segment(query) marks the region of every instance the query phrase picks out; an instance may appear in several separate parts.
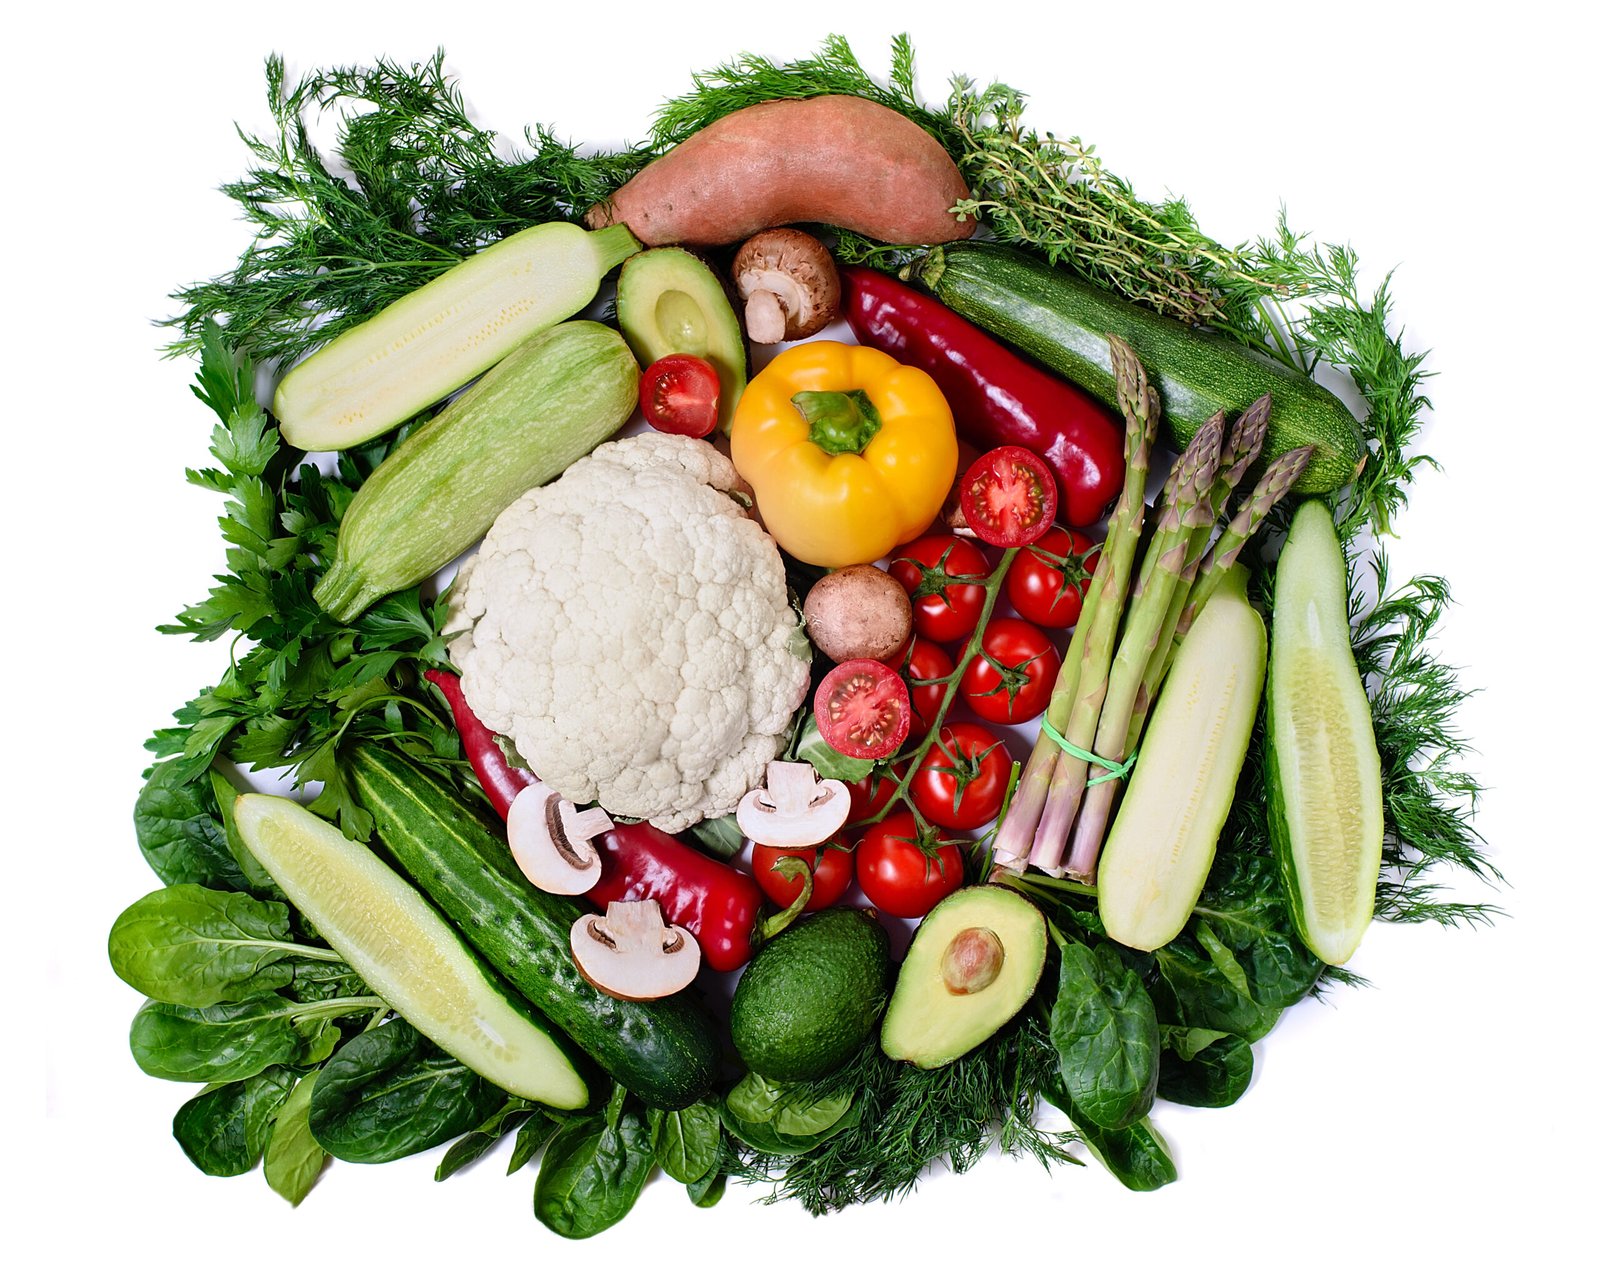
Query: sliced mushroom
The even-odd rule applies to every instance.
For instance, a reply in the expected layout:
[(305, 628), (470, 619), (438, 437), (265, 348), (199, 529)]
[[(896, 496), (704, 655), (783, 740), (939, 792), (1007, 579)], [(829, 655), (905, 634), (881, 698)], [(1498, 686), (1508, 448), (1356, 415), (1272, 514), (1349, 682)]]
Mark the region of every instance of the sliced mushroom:
[(757, 843), (777, 848), (802, 848), (823, 844), (843, 826), (850, 810), (850, 795), (841, 781), (820, 778), (811, 764), (775, 761), (767, 767), (765, 788), (752, 790), (739, 802), (735, 820), (745, 835)]
[(701, 953), (698, 941), (684, 929), (664, 923), (659, 902), (653, 899), (610, 903), (604, 915), (588, 914), (575, 921), (570, 935), (573, 958), (582, 976), (597, 989), (616, 998), (635, 1002), (661, 999), (688, 986), (699, 970)]
[(760, 345), (812, 336), (837, 316), (840, 298), (839, 277), (829, 250), (814, 237), (790, 227), (761, 232), (741, 245), (733, 262), (733, 276), (737, 291), (746, 304), (746, 330), (751, 341)]
[(544, 783), (533, 783), (516, 795), (507, 814), (507, 835), (509, 847), (520, 869), (532, 884), (551, 893), (570, 896), (584, 893), (599, 881), (602, 863), (592, 839), (614, 828), (610, 817), (599, 808), (580, 810)]

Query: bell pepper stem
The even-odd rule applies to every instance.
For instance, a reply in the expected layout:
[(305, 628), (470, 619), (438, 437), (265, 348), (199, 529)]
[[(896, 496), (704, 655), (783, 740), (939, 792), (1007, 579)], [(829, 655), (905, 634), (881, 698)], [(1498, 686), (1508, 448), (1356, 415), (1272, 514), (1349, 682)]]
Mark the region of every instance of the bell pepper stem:
[(881, 416), (864, 391), (859, 389), (847, 391), (801, 391), (791, 396), (791, 401), (810, 425), (810, 441), (829, 454), (858, 453), (863, 451), (882, 426)]

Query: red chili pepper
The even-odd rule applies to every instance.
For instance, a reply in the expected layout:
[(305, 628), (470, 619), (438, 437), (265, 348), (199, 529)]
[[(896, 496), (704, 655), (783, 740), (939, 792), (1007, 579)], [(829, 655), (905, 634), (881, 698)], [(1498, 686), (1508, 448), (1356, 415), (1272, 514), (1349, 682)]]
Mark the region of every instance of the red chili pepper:
[[(700, 945), (706, 965), (718, 972), (731, 972), (749, 961), (756, 946), (786, 926), (803, 908), (810, 896), (811, 869), (802, 868), (806, 883), (796, 905), (769, 919), (762, 919), (767, 899), (753, 877), (693, 849), (647, 823), (619, 823), (596, 841), (602, 856), (602, 878), (585, 896), (602, 909), (614, 901), (656, 899), (667, 922), (690, 931)], [(465, 702), (456, 674), (430, 670), (424, 676), (440, 688), (449, 703), (465, 753), (487, 795), (503, 819), (518, 793), (537, 779), (531, 772), (511, 766), (493, 735)]]
[(845, 317), (858, 341), (930, 374), (950, 404), (959, 432), (988, 448), (1014, 444), (1031, 450), (1046, 459), (1059, 481), (1062, 519), (1070, 526), (1091, 527), (1118, 496), (1123, 486), (1123, 428), (1106, 409), (1079, 389), (1034, 366), (942, 303), (887, 275), (861, 267), (840, 267), (845, 287)]

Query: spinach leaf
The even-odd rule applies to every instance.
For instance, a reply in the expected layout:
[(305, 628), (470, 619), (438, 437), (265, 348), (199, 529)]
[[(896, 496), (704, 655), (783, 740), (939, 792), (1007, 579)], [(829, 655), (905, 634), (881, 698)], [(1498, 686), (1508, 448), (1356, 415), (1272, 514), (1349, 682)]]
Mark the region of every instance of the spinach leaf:
[(828, 1139), (860, 1122), (861, 1106), (855, 1090), (806, 1100), (807, 1088), (770, 1081), (753, 1072), (741, 1079), (725, 1097), (721, 1118), (729, 1133), (745, 1146), (762, 1153), (779, 1156), (801, 1155), (814, 1149)]
[(127, 908), (112, 926), (108, 947), (111, 964), (118, 977), (148, 997), (162, 1002), (197, 1007), (242, 1000), (286, 986), (296, 976), (291, 955), (318, 951), (292, 943), (288, 909), (282, 903), (259, 901), (245, 893), (217, 891), (198, 884), (180, 884), (154, 891)]
[(530, 1103), (521, 1098), (509, 1098), (499, 1111), (470, 1132), (458, 1139), (447, 1151), (435, 1171), (435, 1181), (442, 1181), (476, 1161), (489, 1151), (500, 1138), (522, 1125), (536, 1113)]
[(1163, 1051), (1158, 1090), (1162, 1098), (1184, 1105), (1202, 1107), (1226, 1107), (1237, 1101), (1248, 1088), (1253, 1072), (1253, 1053), (1250, 1043), (1238, 1035), (1225, 1035), (1217, 1038), (1187, 1055), (1176, 1049)]
[(1159, 1028), (1155, 1006), (1137, 975), (1125, 967), (1109, 943), (1092, 947), (1072, 941), (1062, 947), (1058, 989), (1050, 1020), (1050, 1037), (1058, 1053), (1061, 1081), (1077, 1112), (1097, 1127), (1109, 1130), (1123, 1129), (1147, 1114), (1154, 1100), (1160, 1049)]
[(214, 767), (208, 773), (209, 780), (228, 849), (244, 878), (250, 886), (278, 898), (284, 896), (269, 874), (252, 853), (238, 831), (234, 818), (234, 803), (240, 792), (224, 773)]
[(729, 861), (737, 857), (743, 848), (745, 837), (736, 820), (731, 814), (719, 817), (705, 819), (689, 829), (689, 834), (706, 853), (723, 861)]
[(294, 1206), (300, 1204), (316, 1182), (326, 1162), (326, 1154), (310, 1131), (309, 1112), (318, 1072), (311, 1072), (298, 1081), (277, 1113), (267, 1142), (264, 1163), (264, 1173), (269, 1186)]
[(647, 1110), (646, 1117), (651, 1131), (656, 1161), (668, 1176), (681, 1183), (692, 1184), (707, 1176), (715, 1167), (720, 1149), (721, 1125), (716, 1107), (704, 1102), (698, 1102), (678, 1111)]
[(1310, 993), (1323, 970), (1322, 962), (1303, 945), (1291, 921), (1276, 860), (1268, 856), (1235, 860), (1218, 884), (1209, 884), (1195, 913), (1195, 922), (1207, 925), (1215, 938), (1233, 954), (1256, 1002), (1268, 1008), (1288, 1008)]
[(272, 994), (236, 1003), (218, 1004), (200, 1009), (152, 1001), (145, 1004), (135, 1016), (130, 1033), (130, 1048), (137, 1064), (145, 1073), (164, 1079), (202, 1083), (225, 1083), (249, 1078), (274, 1065), (305, 1063), (309, 1046), (291, 1017), (304, 1007)]
[(507, 1177), (526, 1166), (551, 1137), (561, 1127), (561, 1123), (545, 1111), (536, 1111), (523, 1122), (514, 1141), (512, 1154), (507, 1169)]
[(237, 1176), (251, 1170), (263, 1154), (274, 1116), (295, 1083), (294, 1073), (274, 1066), (255, 1076), (210, 1088), (185, 1103), (174, 1116), (173, 1135), (188, 1158), (205, 1174), (216, 1176)]
[(541, 1161), (534, 1193), (535, 1217), (548, 1228), (567, 1239), (588, 1238), (618, 1223), (635, 1204), (654, 1165), (654, 1147), (647, 1125), (637, 1110), (629, 1108), (612, 1118), (603, 1115), (581, 1119), (562, 1128), (550, 1142)]
[[(1184, 934), (1154, 953), (1160, 974), (1153, 993), (1162, 1022), (1235, 1034), (1253, 1042), (1266, 1034), (1275, 1022), (1279, 1010), (1264, 1008), (1252, 998), (1243, 969), (1214, 935), (1210, 935), (1211, 947), (1203, 946), (1195, 931)], [(1217, 957), (1224, 959), (1219, 967)]]
[(407, 1023), (397, 1017), (361, 1033), (343, 1044), (321, 1069), (311, 1102), (310, 1128), (318, 1143), (335, 1158), (357, 1163), (382, 1163), (427, 1149), (457, 1137), (482, 1123), (505, 1103), (507, 1095), (425, 1039)]
[(727, 1175), (714, 1168), (700, 1179), (685, 1185), (690, 1200), (696, 1207), (707, 1208), (715, 1206), (721, 1199), (726, 1188)]
[(155, 764), (135, 803), (134, 822), (137, 841), (146, 860), (164, 884), (196, 883), (219, 889), (243, 890), (250, 886), (229, 849), (227, 837), (217, 817), (211, 784), (205, 776), (188, 777), (194, 762), (177, 757)]
[(1044, 1098), (1067, 1116), (1074, 1126), (1078, 1136), (1102, 1164), (1129, 1190), (1138, 1191), (1156, 1190), (1177, 1180), (1177, 1171), (1163, 1140), (1147, 1117), (1123, 1129), (1109, 1130), (1095, 1125), (1074, 1108), (1071, 1100), (1057, 1082), (1052, 1081), (1043, 1088)]

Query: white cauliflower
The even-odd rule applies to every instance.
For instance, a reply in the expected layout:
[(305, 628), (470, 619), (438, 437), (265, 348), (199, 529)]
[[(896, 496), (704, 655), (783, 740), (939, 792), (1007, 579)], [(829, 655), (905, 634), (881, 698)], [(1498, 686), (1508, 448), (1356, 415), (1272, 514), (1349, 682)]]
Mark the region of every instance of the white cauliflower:
[(575, 804), (598, 803), (610, 813), (650, 820), (668, 832), (732, 811), (781, 749), (790, 718), (808, 688), (809, 670), (776, 545), (727, 493), (739, 483), (731, 462), (702, 440), (649, 433), (601, 445), (558, 480), (526, 494), (500, 515), (456, 585), (451, 651), (469, 704), (491, 730), (510, 738), (538, 777)]

